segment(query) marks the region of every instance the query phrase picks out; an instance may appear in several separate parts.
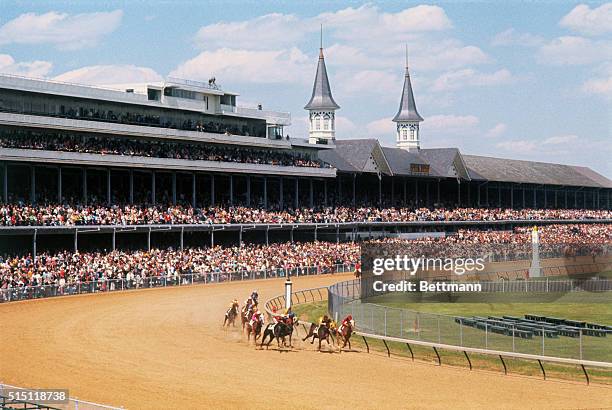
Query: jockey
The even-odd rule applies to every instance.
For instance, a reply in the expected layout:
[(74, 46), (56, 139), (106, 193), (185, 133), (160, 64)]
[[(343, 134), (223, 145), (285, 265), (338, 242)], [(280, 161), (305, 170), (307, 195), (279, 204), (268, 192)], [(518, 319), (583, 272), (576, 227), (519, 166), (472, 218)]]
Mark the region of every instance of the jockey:
[(251, 294), (250, 298), (255, 302), (259, 301), (258, 300), (258, 294), (257, 290), (253, 290), (253, 292)]
[(341, 325), (339, 329), (339, 331), (342, 331), (343, 328), (346, 327), (350, 326), (350, 322), (353, 320), (352, 315), (348, 315), (341, 323)]
[(248, 297), (244, 304), (245, 308), (245, 311), (250, 311), (254, 303), (252, 297)]
[(262, 327), (263, 326), (265, 319), (264, 321), (264, 316), (262, 312), (258, 309), (256, 309), (251, 319), (251, 323), (253, 324), (257, 321), (261, 323)]
[(324, 316), (319, 319), (319, 326), (323, 326), (322, 325), (328, 328), (329, 330), (332, 321), (326, 313)]
[(239, 303), (237, 299), (235, 297), (234, 299), (230, 304), (230, 306), (229, 304), (230, 309), (234, 307), (234, 305), (239, 306)]

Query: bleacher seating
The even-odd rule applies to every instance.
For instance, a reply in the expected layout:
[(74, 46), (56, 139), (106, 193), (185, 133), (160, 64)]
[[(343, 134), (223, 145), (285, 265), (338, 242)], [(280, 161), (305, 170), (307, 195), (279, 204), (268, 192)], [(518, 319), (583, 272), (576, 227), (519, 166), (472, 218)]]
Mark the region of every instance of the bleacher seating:
[(530, 339), (534, 336), (543, 336), (547, 338), (558, 338), (561, 336), (573, 338), (577, 338), (581, 336), (606, 337), (608, 333), (612, 333), (612, 326), (598, 324), (559, 318), (549, 317), (531, 314), (527, 314), (524, 318), (509, 316), (495, 317), (497, 316), (490, 316), (486, 317), (474, 316), (470, 318), (464, 317), (455, 317), (455, 322), (459, 324), (494, 333), (523, 338)]

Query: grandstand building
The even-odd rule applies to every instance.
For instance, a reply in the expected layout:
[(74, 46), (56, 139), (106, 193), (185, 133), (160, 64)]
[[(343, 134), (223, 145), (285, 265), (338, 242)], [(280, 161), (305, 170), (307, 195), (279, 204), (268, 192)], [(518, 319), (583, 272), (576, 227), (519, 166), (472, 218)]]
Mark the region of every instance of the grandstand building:
[[(417, 110), (407, 65), (399, 108), (393, 120), (397, 126), (397, 147), (384, 147), (375, 139), (336, 139), (335, 111), (340, 108), (333, 96), (321, 47), (311, 98), (305, 106), (309, 113), (309, 136), (301, 139), (284, 135), (284, 128), (291, 123), (290, 113), (242, 107), (237, 103), (238, 94), (226, 91), (212, 77), (207, 83), (167, 77), (165, 82), (140, 85), (120, 90), (0, 74), (0, 198), (4, 203), (35, 204), (57, 203), (111, 205), (136, 204), (180, 204), (193, 207), (236, 206), (270, 209), (330, 206), (418, 206), (612, 209), (612, 181), (586, 167), (467, 155), (454, 148), (426, 148), (418, 126), (423, 119)], [(32, 234), (33, 229), (18, 232)]]

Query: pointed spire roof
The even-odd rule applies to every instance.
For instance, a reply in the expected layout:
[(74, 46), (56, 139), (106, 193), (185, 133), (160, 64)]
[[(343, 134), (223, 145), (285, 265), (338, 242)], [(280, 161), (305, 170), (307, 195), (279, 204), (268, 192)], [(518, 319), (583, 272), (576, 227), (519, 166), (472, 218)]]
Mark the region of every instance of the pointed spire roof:
[(392, 121), (396, 122), (405, 121), (423, 121), (423, 119), (420, 115), (417, 110), (412, 88), (409, 71), (407, 52), (406, 50), (406, 62), (405, 79), (399, 109)]
[(322, 34), (321, 36), (321, 44), (317, 69), (311, 98), (307, 105), (303, 108), (307, 110), (325, 110), (330, 109), (334, 110), (340, 108), (333, 98), (330, 87), (323, 53), (322, 40)]

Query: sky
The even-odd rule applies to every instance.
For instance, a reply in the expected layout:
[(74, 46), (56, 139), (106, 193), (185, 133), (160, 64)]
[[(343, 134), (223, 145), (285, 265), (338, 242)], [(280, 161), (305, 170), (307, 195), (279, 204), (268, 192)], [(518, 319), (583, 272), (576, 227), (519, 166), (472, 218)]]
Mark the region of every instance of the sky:
[(157, 81), (169, 76), (205, 81), (214, 76), (223, 89), (240, 93), (237, 104), (291, 112), (293, 124), (285, 132), (295, 137), (307, 137), (307, 113), (303, 108), (310, 97), (317, 61), (321, 23), (326, 62), (333, 94), (341, 108), (337, 113), (337, 138), (378, 138), (384, 146), (395, 145), (395, 128), (391, 120), (398, 108), (404, 74), (406, 45), (417, 108), (425, 120), (421, 125), (421, 147), (458, 147), (463, 153), (589, 166), (612, 179), (612, 3), (552, 1), (455, 1), (432, 3), (401, 1), (360, 2), (346, 1), (129, 1), (22, 1), (0, 0), (0, 72), (88, 84), (107, 85)]

